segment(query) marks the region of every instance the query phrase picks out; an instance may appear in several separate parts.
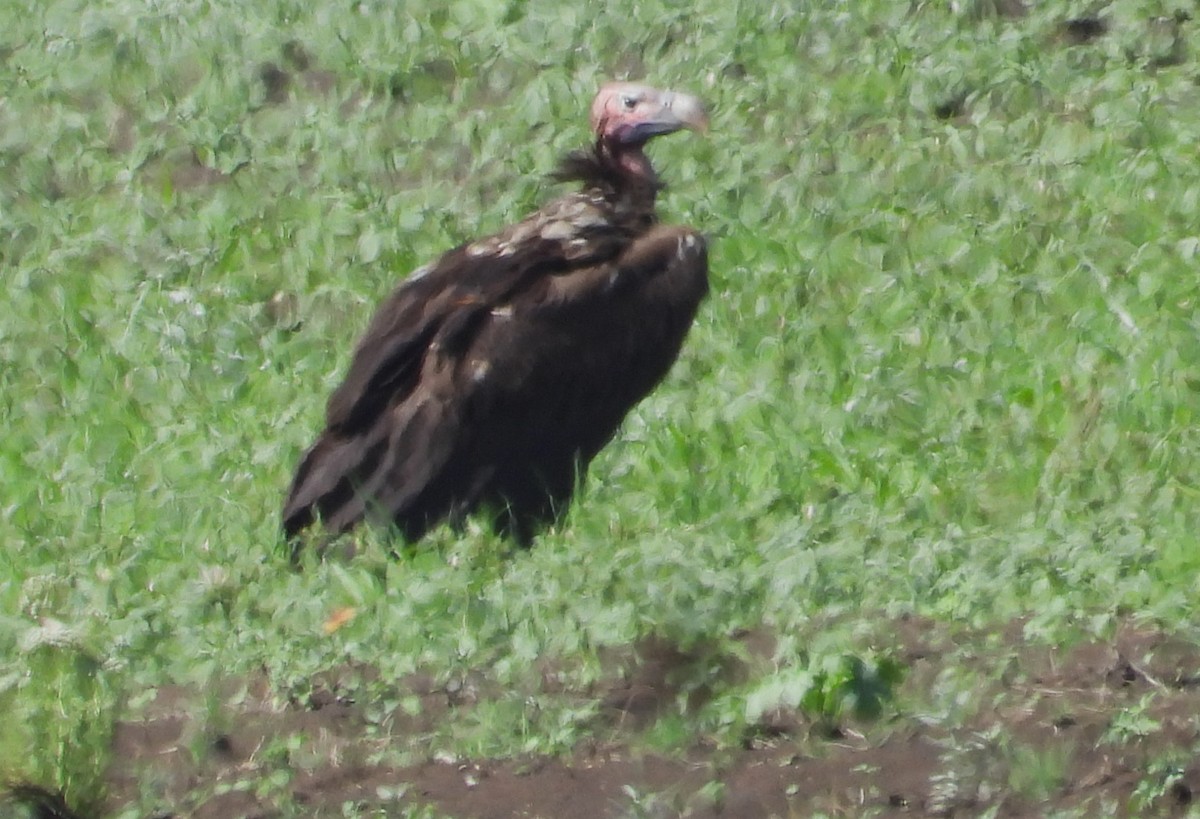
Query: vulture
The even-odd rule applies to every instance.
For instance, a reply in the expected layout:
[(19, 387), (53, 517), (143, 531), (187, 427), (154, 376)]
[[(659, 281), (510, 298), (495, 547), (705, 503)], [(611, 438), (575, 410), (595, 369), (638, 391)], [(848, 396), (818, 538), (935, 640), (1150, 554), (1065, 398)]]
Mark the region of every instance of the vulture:
[(492, 529), (525, 545), (564, 510), (591, 460), (613, 437), (627, 413), (663, 379), (674, 362), (708, 286), (706, 240), (691, 228), (660, 224), (655, 211), (656, 194), (664, 187), (643, 150), (650, 139), (684, 129), (702, 131), (708, 126), (705, 106), (694, 96), (627, 82), (604, 84), (591, 106), (592, 148), (567, 154), (554, 179), (582, 186), (496, 234), (458, 246), (413, 272), (382, 302), (357, 346), (345, 377), (328, 401), (324, 429), (298, 465), (283, 510), (283, 531), (295, 550), (300, 532), (316, 524), (331, 540), (365, 520), (394, 525), (405, 541), (415, 541), (443, 520), (457, 525), (476, 510), (491, 516)]

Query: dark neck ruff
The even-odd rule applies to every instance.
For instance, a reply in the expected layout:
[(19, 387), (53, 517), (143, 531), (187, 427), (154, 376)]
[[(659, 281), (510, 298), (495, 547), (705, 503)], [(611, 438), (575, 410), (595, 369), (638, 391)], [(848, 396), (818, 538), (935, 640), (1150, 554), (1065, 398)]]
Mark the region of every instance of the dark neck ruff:
[(572, 151), (561, 159), (558, 168), (550, 176), (558, 182), (580, 182), (584, 188), (598, 190), (607, 198), (615, 199), (628, 197), (645, 198), (652, 204), (657, 194), (666, 187), (652, 172), (650, 178), (633, 174), (621, 165), (617, 158), (598, 141), (592, 149)]

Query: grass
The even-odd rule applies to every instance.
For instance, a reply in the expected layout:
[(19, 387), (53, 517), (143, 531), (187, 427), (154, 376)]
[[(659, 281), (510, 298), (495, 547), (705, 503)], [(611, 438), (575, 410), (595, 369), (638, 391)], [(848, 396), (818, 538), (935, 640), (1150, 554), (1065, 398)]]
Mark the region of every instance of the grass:
[[(358, 696), (382, 715), (407, 695), (394, 681), (421, 670), (443, 681), (482, 677), (496, 694), (439, 726), (433, 742), (455, 756), (561, 753), (589, 734), (602, 651), (652, 637), (718, 658), (735, 654), (740, 631), (765, 628), (778, 638), (771, 669), (721, 687), (686, 723), (693, 736), (731, 744), (775, 705), (836, 716), (900, 676), (887, 625), (902, 614), (984, 631), (1022, 620), (1024, 640), (1049, 643), (1110, 636), (1121, 622), (1156, 624), (1194, 642), (1200, 529), (1200, 311), (1195, 283), (1200, 91), (1195, 64), (1172, 59), (1195, 33), (1168, 25), (1179, 3), (1117, 0), (1104, 8), (1113, 33), (1086, 48), (1065, 45), (1058, 26), (1079, 4), (1044, 2), (1018, 20), (943, 4), (636, 3), (595, 17), (571, 3), (254, 3), (54, 0), (0, 5), (0, 265), (6, 281), (1, 338), (0, 654), (17, 660), (0, 675), (0, 699), (14, 729), (0, 736), (0, 772), (53, 785), (82, 803), (101, 799), (108, 733), (144, 693), (167, 683), (195, 687), (264, 670), (278, 699), (303, 696), (320, 672), (359, 662), (379, 672)], [(502, 227), (554, 193), (543, 177), (559, 154), (586, 141), (584, 109), (599, 79), (627, 74), (699, 92), (715, 109), (709, 138), (664, 140), (653, 152), (671, 186), (661, 211), (712, 236), (713, 289), (675, 370), (592, 467), (589, 484), (562, 525), (522, 552), (480, 531), (440, 532), (393, 560), (384, 536), (363, 532), (358, 557), (290, 568), (277, 528), (282, 492), (373, 305), (410, 269), (460, 240)], [(538, 694), (530, 667), (557, 662), (567, 695)], [(356, 615), (331, 634), (322, 625), (345, 607)], [(275, 99), (268, 63), (291, 77)]]

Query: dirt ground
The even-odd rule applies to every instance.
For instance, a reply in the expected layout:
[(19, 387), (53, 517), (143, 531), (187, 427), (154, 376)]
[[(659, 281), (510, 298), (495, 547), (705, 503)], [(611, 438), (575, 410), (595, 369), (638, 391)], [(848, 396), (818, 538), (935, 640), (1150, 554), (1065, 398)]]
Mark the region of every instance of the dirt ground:
[[(369, 815), (399, 815), (415, 804), (464, 818), (726, 817), (889, 816), (1036, 816), (1074, 808), (1080, 815), (1187, 816), (1200, 789), (1200, 759), (1191, 756), (1200, 736), (1200, 649), (1158, 633), (1128, 627), (1107, 643), (1086, 643), (1065, 651), (1024, 646), (1019, 624), (979, 651), (978, 660), (991, 679), (959, 721), (933, 719), (903, 703), (919, 703), (945, 671), (971, 665), (972, 650), (910, 619), (896, 627), (908, 671), (893, 714), (872, 725), (816, 725), (793, 713), (771, 714), (739, 748), (713, 748), (701, 741), (670, 755), (638, 752), (638, 737), (665, 709), (678, 707), (673, 672), (687, 657), (665, 646), (643, 645), (598, 694), (606, 739), (583, 742), (568, 758), (458, 759), (430, 757), (404, 768), (374, 763), (361, 706), (340, 695), (333, 677), (304, 702), (272, 707), (265, 679), (250, 684), (238, 711), (214, 722), (225, 728), (215, 735), (196, 729), (195, 693), (161, 688), (143, 720), (119, 725), (110, 784), (114, 810), (150, 790), (175, 806), (176, 815), (207, 819), (293, 815), (341, 816), (347, 802)], [(405, 683), (422, 702), (419, 716), (396, 716), (392, 735), (424, 735), (452, 708), (465, 707), (459, 694), (416, 676)], [(280, 740), (296, 754), (290, 776), (278, 778)]]

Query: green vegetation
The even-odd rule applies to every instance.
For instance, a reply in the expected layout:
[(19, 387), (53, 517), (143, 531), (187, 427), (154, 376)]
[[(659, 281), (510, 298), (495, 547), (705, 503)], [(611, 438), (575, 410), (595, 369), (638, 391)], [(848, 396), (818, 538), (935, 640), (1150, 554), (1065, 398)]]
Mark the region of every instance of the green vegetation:
[[(1110, 33), (1075, 46), (1060, 25), (1082, 7), (1061, 0), (1009, 17), (999, 3), (621, 3), (598, 16), (571, 2), (54, 1), (0, 4), (0, 264), (6, 288), (0, 331), (0, 476), (0, 685), (0, 776), (62, 788), (73, 805), (101, 804), (115, 724), (142, 714), (160, 685), (195, 691), (199, 728), (228, 719), (224, 685), (261, 677), (274, 706), (307, 702), (333, 669), (370, 669), (343, 681), (376, 741), (364, 763), (565, 753), (601, 730), (596, 685), (610, 673), (609, 653), (657, 641), (683, 653), (676, 698), (637, 742), (666, 754), (696, 741), (735, 748), (781, 708), (823, 722), (922, 711), (942, 727), (971, 719), (977, 678), (948, 672), (913, 702), (893, 698), (905, 672), (893, 625), (907, 616), (971, 637), (960, 656), (1003, 653), (985, 638), (1020, 622), (1019, 640), (1048, 645), (1109, 638), (1129, 622), (1200, 641), (1200, 425), (1200, 171), (1200, 102), (1191, 3), (1120, 0), (1103, 9)], [(384, 534), (361, 532), (355, 554), (291, 569), (277, 529), (283, 491), (374, 304), (409, 270), (459, 241), (500, 228), (555, 194), (544, 178), (558, 155), (586, 141), (586, 106), (599, 80), (628, 75), (698, 92), (713, 105), (712, 133), (657, 143), (652, 152), (670, 186), (661, 213), (712, 236), (713, 291), (674, 371), (597, 461), (567, 520), (524, 552), (474, 527), (460, 537), (444, 529), (395, 558)], [(1010, 742), (994, 778), (1039, 799), (1057, 789), (1074, 754)], [(252, 790), (287, 813), (290, 772), (316, 766), (320, 748), (280, 744), (264, 755)], [(395, 716), (423, 710), (405, 681), (418, 672), (472, 700), (417, 735), (397, 735)], [(1136, 743), (1159, 730), (1151, 693), (1103, 736), (1105, 744)], [(179, 804), (147, 776), (121, 816)], [(772, 636), (766, 655), (745, 648), (746, 632)], [(194, 743), (201, 766), (219, 725)], [(1000, 659), (980, 672), (988, 682), (1007, 674)], [(654, 797), (630, 786), (641, 811)]]

